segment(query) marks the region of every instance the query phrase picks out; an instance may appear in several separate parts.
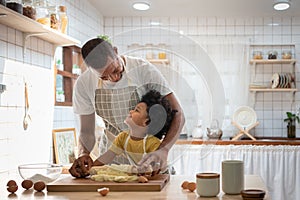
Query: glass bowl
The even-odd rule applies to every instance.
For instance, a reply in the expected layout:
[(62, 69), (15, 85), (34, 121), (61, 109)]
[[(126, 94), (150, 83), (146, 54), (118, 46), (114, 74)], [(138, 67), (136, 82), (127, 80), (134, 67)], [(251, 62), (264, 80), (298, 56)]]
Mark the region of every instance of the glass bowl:
[(19, 173), (21, 177), (25, 180), (30, 180), (34, 182), (34, 183), (38, 181), (42, 181), (46, 184), (50, 183), (58, 179), (62, 172), (63, 167), (61, 165), (46, 163), (38, 163), (36, 164), (29, 164), (19, 165), (18, 168)]

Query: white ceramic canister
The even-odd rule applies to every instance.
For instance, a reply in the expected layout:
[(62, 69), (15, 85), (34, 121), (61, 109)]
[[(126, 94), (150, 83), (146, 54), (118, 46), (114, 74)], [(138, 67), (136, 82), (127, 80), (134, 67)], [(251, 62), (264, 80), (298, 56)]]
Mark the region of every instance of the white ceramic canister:
[(196, 174), (197, 192), (198, 195), (204, 197), (213, 197), (218, 195), (220, 191), (220, 174), (216, 173), (200, 173)]
[(239, 160), (225, 160), (223, 161), (222, 162), (222, 189), (224, 193), (229, 194), (240, 194), (240, 193), (244, 188), (244, 165), (243, 161)]

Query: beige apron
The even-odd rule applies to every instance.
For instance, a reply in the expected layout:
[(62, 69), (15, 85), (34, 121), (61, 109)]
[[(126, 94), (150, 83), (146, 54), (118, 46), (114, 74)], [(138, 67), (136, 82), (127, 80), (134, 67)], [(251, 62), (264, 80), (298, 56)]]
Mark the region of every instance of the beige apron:
[[(128, 129), (128, 126), (124, 122), (124, 121), (128, 115), (130, 110), (134, 109), (136, 105), (139, 101), (139, 96), (135, 86), (128, 86), (124, 88), (108, 89), (103, 89), (103, 84), (101, 79), (99, 79), (98, 84), (98, 88), (95, 92), (95, 104), (96, 112), (103, 120), (105, 124), (106, 128), (105, 132), (109, 131), (112, 134), (116, 136), (122, 131)], [(124, 155), (123, 158), (119, 158), (115, 159), (115, 162), (123, 163), (127, 163), (129, 162), (124, 160)], [(111, 146), (112, 141), (105, 141), (109, 144), (105, 146)]]
[[(135, 166), (138, 164), (131, 158), (130, 154), (131, 153), (127, 151), (128, 144), (130, 137), (129, 133), (128, 135), (125, 142), (124, 147), (124, 152), (126, 156), (126, 157), (131, 165)], [(143, 153), (142, 157), (143, 157), (147, 154), (146, 149), (146, 144), (148, 136), (147, 134), (146, 137), (143, 138)]]

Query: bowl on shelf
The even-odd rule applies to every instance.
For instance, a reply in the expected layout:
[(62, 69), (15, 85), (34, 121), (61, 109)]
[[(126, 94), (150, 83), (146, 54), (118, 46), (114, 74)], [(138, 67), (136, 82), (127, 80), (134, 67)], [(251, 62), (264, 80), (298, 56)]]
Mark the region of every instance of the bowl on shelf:
[(292, 54), (291, 51), (282, 51), (282, 59), (291, 59), (292, 58)]
[(21, 177), (25, 180), (30, 180), (34, 182), (41, 181), (45, 182), (47, 184), (52, 182), (58, 179), (62, 172), (63, 167), (61, 165), (48, 163), (39, 163), (35, 164), (29, 164), (19, 165), (18, 168), (19, 173)]
[(253, 59), (263, 59), (263, 52), (261, 51), (254, 51), (253, 54)]

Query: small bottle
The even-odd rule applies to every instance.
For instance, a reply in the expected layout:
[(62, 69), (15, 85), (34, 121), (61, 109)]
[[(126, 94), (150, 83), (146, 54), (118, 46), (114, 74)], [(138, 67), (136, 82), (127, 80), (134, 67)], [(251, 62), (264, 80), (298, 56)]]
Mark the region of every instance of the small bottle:
[(56, 6), (50, 6), (48, 7), (50, 19), (50, 26), (51, 28), (59, 31), (60, 29), (60, 20), (58, 12), (58, 7)]
[(60, 26), (60, 31), (65, 34), (67, 33), (68, 23), (68, 18), (66, 12), (66, 7), (64, 6), (59, 6), (59, 11), (60, 23), (61, 21)]

